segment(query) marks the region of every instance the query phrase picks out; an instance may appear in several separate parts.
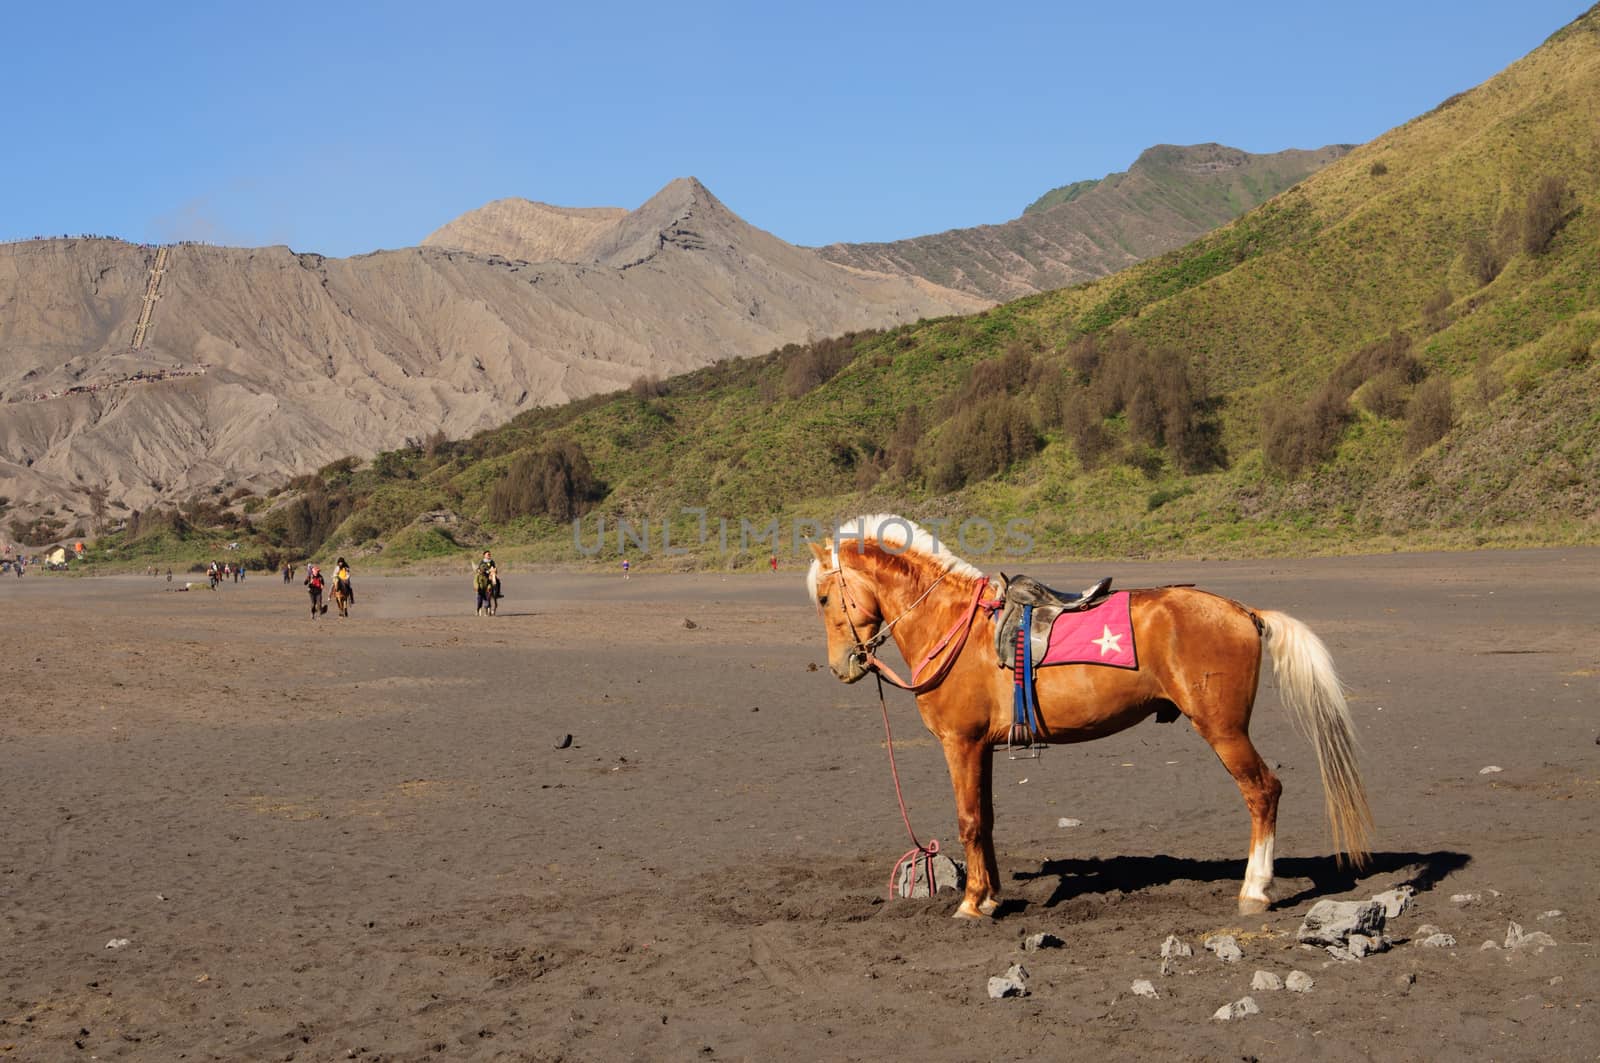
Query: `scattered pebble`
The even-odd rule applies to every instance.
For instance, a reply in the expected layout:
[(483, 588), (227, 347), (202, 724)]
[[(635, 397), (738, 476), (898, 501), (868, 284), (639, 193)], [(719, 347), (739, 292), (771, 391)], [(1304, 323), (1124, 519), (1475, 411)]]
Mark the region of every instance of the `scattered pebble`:
[(1260, 1013), (1260, 1008), (1252, 997), (1246, 996), (1237, 1001), (1224, 1005), (1213, 1014), (1212, 1019), (1218, 1021), (1231, 1021)]
[(1479, 774), (1484, 775), (1500, 773), (1504, 770), (1501, 767), (1496, 765), (1488, 765), (1479, 770)]
[(1203, 943), (1206, 949), (1213, 952), (1222, 963), (1234, 963), (1241, 959), (1243, 954), (1235, 938), (1230, 935), (1214, 935), (1205, 939)]
[(1557, 909), (1544, 912), (1537, 917), (1541, 920), (1556, 919), (1564, 916), (1564, 911)]
[(1290, 991), (1298, 993), (1309, 993), (1315, 985), (1314, 979), (1303, 972), (1297, 970), (1292, 972), (1285, 978), (1285, 987)]
[(1161, 946), (1160, 954), (1163, 959), (1169, 958), (1188, 957), (1193, 955), (1191, 946), (1175, 935), (1170, 935)]
[(1481, 900), (1481, 894), (1475, 892), (1471, 893), (1460, 893), (1452, 895), (1450, 899), (1452, 903), (1465, 905)]
[(1441, 928), (1432, 924), (1423, 924), (1417, 928), (1415, 933), (1418, 938), (1424, 938), (1441, 932)]
[(1029, 993), (1026, 984), (1028, 976), (1026, 969), (1019, 964), (1012, 964), (1004, 975), (991, 977), (988, 981), (987, 989), (990, 999), (1000, 999), (1025, 996)]
[(1059, 948), (1064, 945), (1064, 941), (1056, 935), (1046, 932), (1041, 932), (1027, 936), (1023, 942), (1023, 949), (1027, 952), (1034, 952), (1048, 948)]
[(555, 745), (555, 749), (565, 749), (571, 746), (573, 739), (573, 735), (569, 733), (563, 736)]
[(1137, 979), (1132, 982), (1131, 991), (1137, 996), (1150, 999), (1160, 999), (1160, 995), (1151, 981), (1144, 979)]
[(1063, 829), (1079, 827), (1083, 825), (1083, 821), (1073, 818), (1062, 817), (1058, 821), (1058, 827)]
[(123, 948), (131, 944), (131, 940), (127, 938), (112, 938), (105, 944), (104, 948), (114, 950)]
[(1480, 947), (1480, 951), (1501, 950), (1501, 944), (1491, 940), (1486, 940)]
[(1457, 946), (1456, 938), (1451, 934), (1440, 932), (1436, 932), (1422, 939), (1419, 943), (1422, 947), (1443, 948), (1452, 948)]
[(1416, 975), (1410, 972), (1406, 972), (1396, 976), (1394, 982), (1398, 990), (1403, 994), (1407, 994), (1416, 982)]
[(807, 665), (807, 672), (815, 672), (819, 670), (818, 665), (814, 662), (809, 662)]
[(1278, 991), (1284, 988), (1284, 980), (1276, 973), (1258, 969), (1254, 974), (1251, 985), (1252, 991)]
[(692, 619), (685, 618), (683, 622), (684, 628), (692, 630), (697, 628), (698, 626)]

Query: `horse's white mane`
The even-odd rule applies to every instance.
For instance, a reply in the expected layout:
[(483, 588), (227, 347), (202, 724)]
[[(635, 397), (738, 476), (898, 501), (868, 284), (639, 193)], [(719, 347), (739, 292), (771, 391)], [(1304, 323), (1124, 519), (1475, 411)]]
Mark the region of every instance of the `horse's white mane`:
[[(850, 549), (842, 544), (847, 540), (874, 540), (899, 552), (919, 554), (939, 564), (942, 570), (975, 578), (984, 575), (980, 570), (950, 552), (942, 541), (910, 519), (892, 514), (876, 514), (857, 517), (841, 525), (834, 538), (836, 550), (843, 551)], [(823, 563), (814, 559), (807, 573), (807, 589), (812, 602), (818, 601), (818, 584), (824, 572)]]

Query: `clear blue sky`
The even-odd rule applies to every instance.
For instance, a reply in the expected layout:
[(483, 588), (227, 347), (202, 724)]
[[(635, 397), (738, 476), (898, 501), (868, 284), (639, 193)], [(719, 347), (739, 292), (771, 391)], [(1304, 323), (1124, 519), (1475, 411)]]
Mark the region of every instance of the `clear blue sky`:
[(192, 238), (232, 244), (280, 243), (337, 256), (416, 243), (442, 222), (496, 197), (519, 196), (564, 205), (637, 206), (673, 177), (695, 175), (744, 218), (796, 244), (891, 239), (1009, 218), (1050, 187), (1123, 169), (1149, 144), (1216, 141), (1257, 152), (1367, 140), (1499, 72), (1586, 8), (1586, 0), (1296, 3), (1004, 3), (470, 3), (118, 3), (8, 4), (0, 81), (7, 103), (0, 119), (0, 239), (86, 230), (146, 241)]

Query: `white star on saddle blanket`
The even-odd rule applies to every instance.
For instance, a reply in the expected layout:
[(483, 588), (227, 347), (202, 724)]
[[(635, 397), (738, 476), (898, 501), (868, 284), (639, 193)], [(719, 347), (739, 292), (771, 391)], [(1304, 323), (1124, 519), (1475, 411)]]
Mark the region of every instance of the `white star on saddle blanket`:
[(1114, 633), (1109, 626), (1104, 626), (1102, 637), (1091, 641), (1091, 643), (1099, 646), (1102, 657), (1110, 653), (1116, 653), (1122, 650), (1120, 643), (1123, 633)]

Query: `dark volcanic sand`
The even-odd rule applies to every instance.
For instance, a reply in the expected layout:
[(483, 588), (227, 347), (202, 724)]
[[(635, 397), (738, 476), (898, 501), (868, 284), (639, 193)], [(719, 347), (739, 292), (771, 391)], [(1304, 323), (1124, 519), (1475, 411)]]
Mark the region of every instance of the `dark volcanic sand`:
[[(1595, 711), (1600, 551), (1568, 550), (1311, 561), (1055, 567), (1037, 573), (1072, 587), (1109, 571), (1127, 586), (1182, 580), (1301, 617), (1329, 643), (1352, 690), (1378, 829), (1374, 870), (1356, 880), (1334, 871), (1314, 760), (1265, 682), (1252, 734), (1283, 780), (1276, 909), (1261, 917), (1235, 915), (1249, 823), (1235, 785), (1188, 726), (1147, 723), (1110, 739), (997, 765), (997, 835), (1007, 906), (993, 923), (952, 921), (955, 899), (884, 901), (888, 868), (907, 845), (896, 810), (872, 684), (844, 687), (824, 669), (821, 633), (797, 575), (615, 578), (509, 573), (502, 616), (473, 617), (469, 579), (360, 578), (354, 618), (307, 620), (303, 589), (268, 578), (178, 595), (151, 579), (3, 578), (0, 593), (0, 1059), (1107, 1059), (1593, 1059), (1600, 1050), (1596, 891), (1600, 856), (1600, 722)], [(1347, 965), (1295, 946), (1293, 931), (1317, 897), (1362, 897), (1409, 880), (1421, 891), (1393, 934), (1433, 922), (1460, 941), (1453, 950), (1409, 946)], [(901, 693), (890, 701), (915, 827), (956, 847), (944, 762)], [(1247, 992), (1255, 969), (1312, 974), (1313, 993), (1255, 992), (1262, 1014), (1224, 1025), (1208, 1016)], [(1037, 930), (1059, 934), (1066, 947), (1026, 956), (1031, 996), (991, 1002), (985, 988)], [(1545, 951), (1481, 951), (1515, 920), (1560, 942)], [(1197, 948), (1180, 974), (1159, 976), (1158, 948), (1170, 932)], [(1205, 934), (1238, 932), (1246, 958), (1228, 967), (1198, 947)], [(1133, 997), (1132, 979), (1153, 979), (1162, 999)]]

